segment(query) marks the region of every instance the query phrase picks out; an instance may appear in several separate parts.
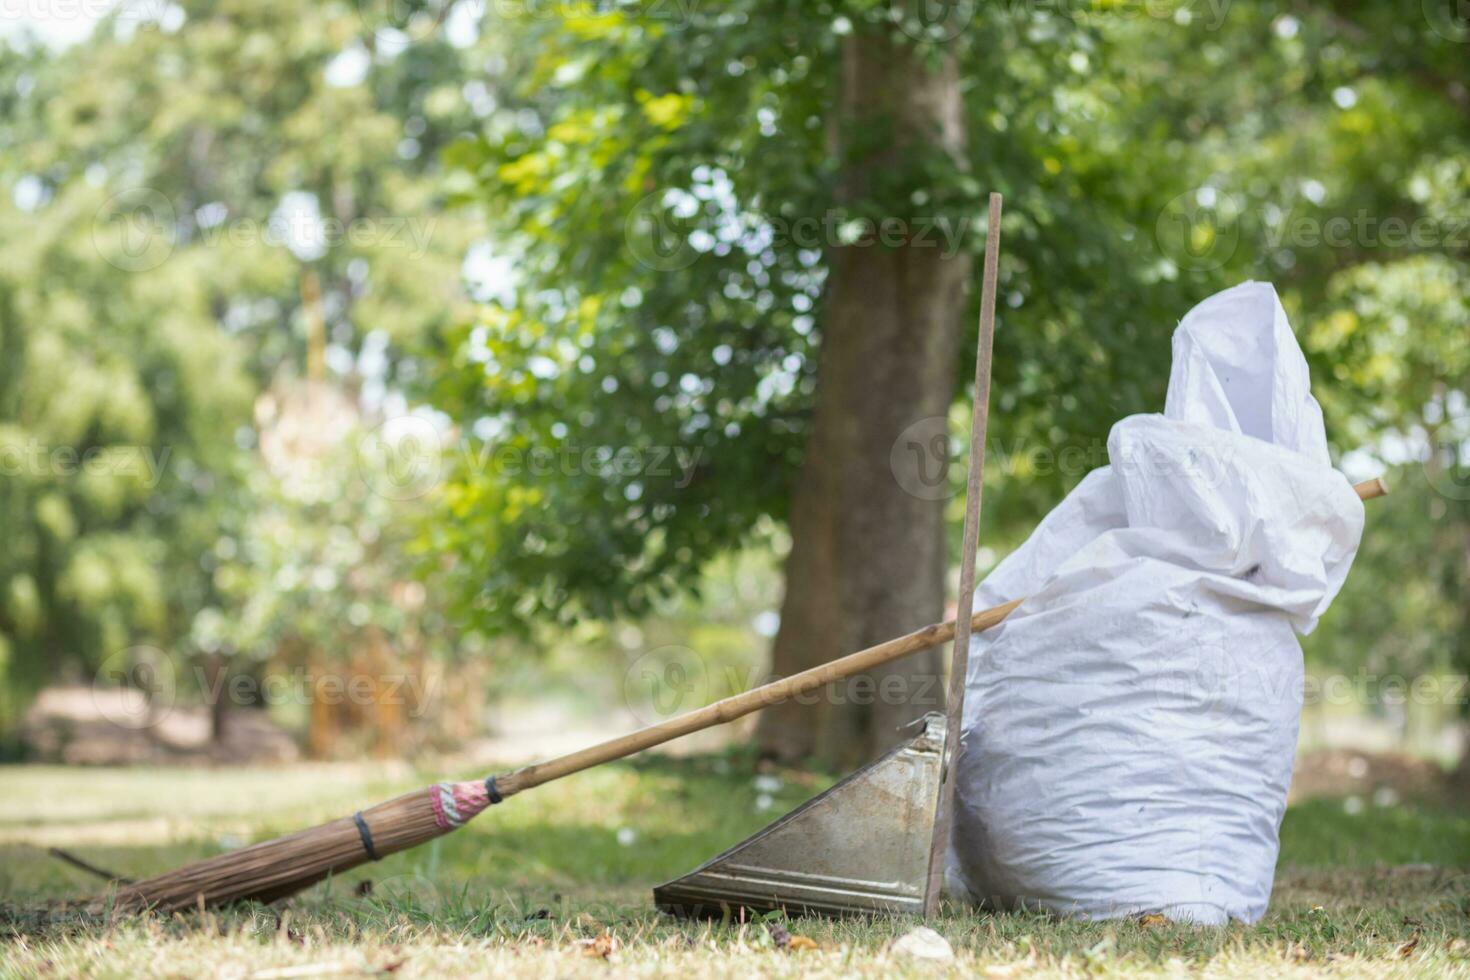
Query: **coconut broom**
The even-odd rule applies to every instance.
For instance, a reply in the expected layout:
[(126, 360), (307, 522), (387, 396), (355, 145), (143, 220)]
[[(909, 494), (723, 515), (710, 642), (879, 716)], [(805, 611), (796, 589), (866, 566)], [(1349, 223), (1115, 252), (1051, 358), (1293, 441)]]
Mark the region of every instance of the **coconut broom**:
[[(269, 902), (282, 899), (333, 875), (415, 846), (456, 830), (489, 806), (534, 787), (740, 717), (953, 639), (956, 623), (952, 620), (935, 624), (617, 738), (544, 762), (479, 781), (441, 782), (322, 825), (208, 858), (144, 881), (126, 884), (93, 902), (94, 909), (173, 911), (250, 900)], [(999, 623), (1024, 600), (1019, 599), (973, 614), (971, 631), (979, 633)], [(1376, 478), (1353, 487), (1363, 501), (1386, 494), (1384, 481)]]

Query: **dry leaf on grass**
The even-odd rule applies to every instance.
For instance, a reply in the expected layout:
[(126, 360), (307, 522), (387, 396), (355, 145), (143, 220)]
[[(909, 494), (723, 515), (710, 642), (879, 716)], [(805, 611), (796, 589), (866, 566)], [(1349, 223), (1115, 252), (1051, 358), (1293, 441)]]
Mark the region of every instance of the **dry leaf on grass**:
[(1165, 915), (1158, 913), (1149, 913), (1142, 916), (1137, 920), (1140, 925), (1147, 928), (1155, 928), (1169, 925), (1170, 921)]
[(801, 935), (791, 935), (787, 944), (786, 948), (791, 951), (816, 950), (820, 949), (819, 944), (814, 940), (808, 937)]
[(621, 947), (620, 940), (608, 933), (604, 933), (595, 938), (587, 938), (578, 940), (578, 944), (581, 948), (584, 956), (608, 959)]
[(1396, 955), (1401, 958), (1406, 958), (1413, 954), (1420, 942), (1420, 934), (1416, 932), (1412, 935), (1410, 939), (1398, 946), (1396, 950)]

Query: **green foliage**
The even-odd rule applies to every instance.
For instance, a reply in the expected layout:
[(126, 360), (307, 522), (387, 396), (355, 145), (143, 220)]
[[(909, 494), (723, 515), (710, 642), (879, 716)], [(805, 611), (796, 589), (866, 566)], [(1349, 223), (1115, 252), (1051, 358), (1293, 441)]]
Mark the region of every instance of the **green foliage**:
[[(688, 484), (631, 473), (462, 467), (448, 495), (451, 516), (430, 545), (459, 555), (457, 591), (471, 613), (496, 626), (647, 609), (718, 551), (746, 542), (762, 517), (782, 520), (811, 409), (829, 258), (857, 219), (933, 220), (968, 229), (959, 246), (979, 254), (983, 191), (1007, 194), (986, 539), (1013, 542), (1104, 454), (1106, 431), (1122, 415), (1161, 409), (1172, 327), (1194, 301), (1247, 277), (1276, 282), (1308, 352), (1336, 451), (1360, 478), (1407, 454), (1439, 454), (1454, 490), (1437, 507), (1434, 572), (1401, 550), (1367, 556), (1356, 574), (1371, 594), (1409, 578), (1442, 620), (1465, 573), (1461, 546), (1466, 433), (1465, 199), (1470, 131), (1459, 70), (1465, 47), (1441, 19), (1340, 3), (1224, 5), (956, 5), (926, 32), (901, 5), (746, 0), (716, 8), (566, 5), (532, 18), (507, 12), (490, 33), (498, 107), (476, 138), (448, 150), (462, 198), (481, 207), (514, 271), (514, 288), (467, 324), (435, 372), (437, 403), (468, 428), (483, 457), (680, 446), (700, 460)], [(839, 124), (839, 45), (863, 31), (885, 31), (959, 63), (970, 158), (958, 169), (935, 153), (907, 157), (860, 197), (844, 196), (828, 134)], [(1311, 647), (1331, 662), (1361, 661), (1386, 634), (1361, 633)], [(793, 240), (803, 221), (827, 230), (805, 243)]]
[(78, 184), (59, 193), (39, 216), (23, 213), (8, 200), (0, 201), (0, 362), (0, 457), (5, 467), (0, 489), (6, 544), (0, 557), (0, 646), (6, 699), (0, 719), (9, 722), (30, 693), (53, 673), (70, 668), (90, 674), (108, 655), (138, 643), (162, 643), (187, 624), (187, 613), (176, 605), (173, 572), (191, 563), (187, 546), (177, 537), (195, 511), (208, 508), (216, 474), (227, 471), (234, 428), (248, 421), (251, 389), (240, 344), (217, 329), (206, 293), (161, 272), (128, 273), (103, 262), (92, 248), (92, 216), (105, 198), (98, 190)]
[[(0, 135), (0, 249), (0, 442), (8, 459), (38, 444), (44, 455), (0, 486), (7, 549), (0, 561), (0, 656), (7, 702), (0, 711), (2, 728), (39, 683), (58, 675), (89, 679), (100, 663), (136, 644), (159, 646), (181, 661), (220, 642), (260, 660), (292, 622), (261, 626), (262, 615), (305, 616), (299, 602), (245, 593), (222, 554), (247, 551), (250, 535), (279, 536), (263, 514), (287, 511), (278, 475), (265, 473), (257, 451), (256, 396), (275, 379), (311, 374), (359, 399), (375, 417), (397, 410), (390, 394), (413, 380), (411, 353), (431, 343), (444, 324), (463, 316), (459, 267), (475, 232), (474, 221), (440, 214), (438, 151), (473, 115), (459, 88), (462, 54), (441, 39), (390, 49), (355, 5), (190, 1), (158, 11), (119, 11), (100, 22), (93, 37), (59, 52), (21, 45), (0, 49), (0, 86), (8, 123)], [(360, 503), (364, 521), (398, 528), (361, 480), (338, 506)], [(326, 534), (342, 523), (301, 506), (287, 520)], [(84, 457), (114, 462), (63, 474), (53, 460)], [(252, 555), (252, 569), (280, 568), (287, 559)], [(409, 558), (400, 549), (383, 566), (403, 573)], [(343, 483), (358, 473), (344, 451)]]
[(262, 425), (265, 460), (248, 474), (249, 507), (235, 516), (239, 526), (224, 528), (200, 563), (211, 575), (217, 598), (194, 615), (189, 640), (196, 649), (239, 653), (236, 670), (259, 670), (267, 660), (293, 667), (343, 660), (380, 638), (398, 655), (418, 658), (455, 649), (458, 634), (414, 573), (420, 561), (409, 547), (423, 498), (392, 493), (372, 454), (363, 450), (375, 441), (349, 400), (326, 386), (277, 384), (266, 399), (280, 417)]
[[(1113, 111), (1095, 76), (1074, 69), (1107, 40), (1055, 13), (991, 11), (958, 40), (973, 153), (962, 168), (937, 151), (907, 155), (860, 197), (833, 194), (839, 164), (827, 147), (837, 116), (839, 47), (853, 30), (900, 32), (884, 4), (807, 5), (751, 0), (714, 9), (681, 9), (675, 21), (635, 8), (600, 11), (582, 4), (499, 24), (501, 104), (480, 138), (449, 150), (467, 200), (481, 203), (515, 271), (514, 296), (488, 306), (461, 334), (455, 354), (438, 371), (437, 404), (469, 425), (488, 456), (629, 451), (637, 460), (662, 449), (697, 460), (693, 470), (655, 479), (641, 471), (508, 472), (504, 468), (461, 471), (449, 498), (452, 520), (430, 540), (462, 557), (460, 588), (474, 612), (495, 625), (648, 609), (652, 600), (688, 581), (710, 556), (747, 540), (762, 516), (782, 520), (812, 407), (825, 277), (833, 248), (875, 233), (885, 219), (946, 248), (980, 251), (984, 190), (1009, 193), (1004, 288), (1007, 301), (996, 364), (1006, 436), (1026, 454), (1037, 444), (1101, 442), (1109, 416), (1143, 409), (1161, 390), (1167, 344), (1139, 348), (1140, 331), (1162, 333), (1179, 297), (1166, 286), (1145, 295), (1158, 306), (1140, 307), (1131, 251), (1110, 246), (1125, 222), (1100, 204), (1139, 189), (1121, 156), (1107, 157), (1075, 134), (1105, 121)], [(1079, 474), (1052, 474), (998, 504), (1001, 515), (1036, 514), (1036, 503)], [(854, 151), (888, 138), (875, 130)]]

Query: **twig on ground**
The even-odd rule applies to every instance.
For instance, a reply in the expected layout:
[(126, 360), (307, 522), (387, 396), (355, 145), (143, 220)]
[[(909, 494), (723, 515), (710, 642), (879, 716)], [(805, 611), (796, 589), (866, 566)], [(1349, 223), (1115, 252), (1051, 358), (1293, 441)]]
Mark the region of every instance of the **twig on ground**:
[(83, 871), (110, 882), (125, 884), (134, 884), (134, 879), (120, 875), (92, 864), (60, 848), (52, 847), (47, 850), (50, 855)]

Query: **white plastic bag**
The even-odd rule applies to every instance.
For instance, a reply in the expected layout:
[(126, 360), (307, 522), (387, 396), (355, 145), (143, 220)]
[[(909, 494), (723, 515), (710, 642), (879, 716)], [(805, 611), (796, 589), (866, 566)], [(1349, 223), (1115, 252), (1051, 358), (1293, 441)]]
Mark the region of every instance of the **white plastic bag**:
[(1164, 415), (1133, 416), (1115, 424), (1108, 442), (1110, 465), (1091, 473), (977, 589), (976, 609), (1030, 596), (1003, 624), (972, 644), (950, 864), (951, 888), (998, 907), (1028, 906), (1096, 919), (1148, 912), (1199, 922), (1256, 921), (1268, 907), (1297, 735), (1303, 669), (1295, 631), (1309, 632), (1340, 589), (1360, 540), (1364, 511), (1348, 480), (1330, 467), (1321, 410), (1310, 394), (1308, 369), (1272, 286), (1247, 282), (1208, 299), (1186, 315), (1173, 338), (1173, 363)]

